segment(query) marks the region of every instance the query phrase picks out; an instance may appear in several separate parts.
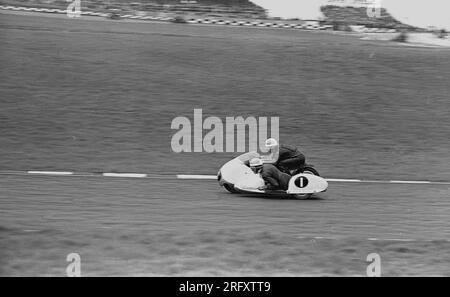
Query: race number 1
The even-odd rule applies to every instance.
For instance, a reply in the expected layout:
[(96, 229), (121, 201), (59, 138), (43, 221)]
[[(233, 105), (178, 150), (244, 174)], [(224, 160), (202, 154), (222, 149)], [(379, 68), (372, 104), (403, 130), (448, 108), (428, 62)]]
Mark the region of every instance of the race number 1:
[(307, 186), (308, 184), (308, 179), (306, 178), (307, 177), (301, 176), (295, 181), (295, 185), (300, 188), (303, 188)]

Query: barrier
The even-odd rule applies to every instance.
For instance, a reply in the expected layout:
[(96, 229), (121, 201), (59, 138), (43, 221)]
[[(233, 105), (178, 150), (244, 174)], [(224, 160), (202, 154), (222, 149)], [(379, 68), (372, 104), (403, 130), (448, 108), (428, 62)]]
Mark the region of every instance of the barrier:
[[(332, 29), (332, 26), (328, 25), (321, 26), (315, 25), (307, 25), (295, 23), (271, 23), (252, 21), (221, 20), (209, 19), (189, 19), (186, 23), (197, 24), (209, 24), (229, 26), (243, 26), (250, 27), (273, 28), (298, 29), (307, 30), (325, 30)], [(50, 13), (57, 13), (66, 14), (67, 10), (58, 9), (36, 8), (8, 6), (0, 6), (0, 9), (4, 10), (23, 11), (41, 12)], [(172, 22), (175, 18), (171, 17), (166, 17), (144, 16), (126, 14), (124, 15), (117, 15), (123, 19), (152, 20)], [(93, 16), (106, 17), (110, 14), (101, 12), (87, 11), (82, 11), (80, 15)]]

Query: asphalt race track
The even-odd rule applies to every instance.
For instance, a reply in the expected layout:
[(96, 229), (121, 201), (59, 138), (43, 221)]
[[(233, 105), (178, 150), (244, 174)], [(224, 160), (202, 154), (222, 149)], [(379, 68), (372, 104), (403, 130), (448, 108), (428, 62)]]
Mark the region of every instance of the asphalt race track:
[(65, 275), (68, 253), (80, 253), (83, 275), (213, 275), (366, 275), (367, 254), (379, 253), (382, 263), (382, 275), (450, 275), (450, 186), (421, 184), (331, 183), (328, 191), (310, 200), (284, 200), (229, 194), (214, 181), (178, 180), (176, 174), (214, 174), (234, 153), (172, 153), (170, 146), (172, 119), (177, 116), (192, 117), (193, 108), (202, 108), (206, 116), (280, 116), (281, 139), (300, 146), (325, 177), (342, 178), (450, 181), (450, 117), (449, 85), (450, 55), (449, 50), (412, 48), (386, 42), (378, 43), (329, 33), (263, 29), (89, 20), (1, 13), (0, 21), (0, 170), (73, 170), (85, 172), (132, 172), (161, 174), (160, 178), (133, 178), (13, 175), (0, 175), (0, 275)]

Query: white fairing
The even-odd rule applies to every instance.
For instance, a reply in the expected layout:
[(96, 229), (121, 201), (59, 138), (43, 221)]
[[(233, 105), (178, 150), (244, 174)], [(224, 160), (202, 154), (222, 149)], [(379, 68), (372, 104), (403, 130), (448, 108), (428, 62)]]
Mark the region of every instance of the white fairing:
[(254, 188), (256, 189), (264, 185), (264, 182), (260, 176), (256, 174), (238, 158), (235, 158), (225, 164), (220, 170), (221, 175), (223, 180), (228, 183), (238, 186), (243, 186), (246, 188)]
[(322, 192), (326, 191), (328, 187), (328, 182), (324, 179), (318, 176), (310, 174), (299, 174), (292, 177), (289, 182), (289, 186), (286, 194), (310, 194)]
[(252, 173), (254, 172), (250, 170), (250, 172), (246, 172), (243, 177), (243, 179), (235, 184), (236, 188), (241, 189), (257, 189), (264, 186), (264, 181), (260, 176), (259, 174)]

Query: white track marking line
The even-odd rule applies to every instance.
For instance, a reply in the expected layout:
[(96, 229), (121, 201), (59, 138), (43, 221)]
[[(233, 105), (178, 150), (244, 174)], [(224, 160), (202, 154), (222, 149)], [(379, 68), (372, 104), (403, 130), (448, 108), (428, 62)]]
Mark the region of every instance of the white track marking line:
[[(442, 181), (443, 182), (434, 181), (436, 182), (430, 181), (412, 181), (390, 180), (372, 180), (350, 179), (338, 179), (328, 178), (330, 179), (325, 179), (326, 181), (331, 182), (354, 183), (383, 183), (406, 184), (433, 184), (450, 185), (450, 182), (446, 182)], [(218, 176), (210, 175), (177, 175), (178, 180), (179, 179), (204, 180), (216, 180)]]
[(326, 181), (333, 182), (358, 182), (356, 183), (362, 182), (362, 180), (356, 179), (326, 179)]
[(28, 174), (32, 174), (49, 175), (71, 175), (75, 174), (73, 172), (63, 171), (27, 171)]
[[(0, 171), (0, 175), (32, 175), (55, 176), (67, 176), (90, 177), (110, 177), (133, 178), (163, 179), (169, 179), (200, 180), (217, 180), (217, 175), (206, 175), (196, 174), (198, 175), (179, 174), (175, 176), (168, 174), (156, 174), (134, 173), (112, 173), (90, 172), (55, 171), (39, 171), (35, 170), (25, 171), (3, 170), (5, 171)], [(350, 179), (336, 179), (330, 178), (325, 180), (329, 182), (346, 183), (371, 183), (388, 184), (435, 185), (450, 185), (450, 181), (431, 181), (389, 180), (372, 180)]]
[(217, 176), (213, 175), (177, 175), (177, 178), (180, 179), (193, 179), (210, 180), (216, 180), (217, 178)]
[(428, 184), (432, 182), (428, 181), (404, 181), (394, 180), (389, 181), (392, 183), (412, 184)]
[(26, 175), (32, 176), (36, 176), (38, 175), (43, 177), (46, 176), (50, 176), (69, 177), (67, 176), (76, 177), (82, 177), (99, 178), (110, 177), (133, 178), (161, 179), (175, 179), (173, 175), (152, 174), (134, 173), (113, 173), (91, 172), (80, 172), (58, 171), (35, 171), (37, 170), (29, 171), (23, 171), (3, 170), (5, 171), (0, 171), (0, 175), (7, 175), (28, 176)]
[(133, 178), (145, 178), (149, 176), (147, 174), (131, 173), (103, 173), (101, 174), (105, 177), (116, 177)]

